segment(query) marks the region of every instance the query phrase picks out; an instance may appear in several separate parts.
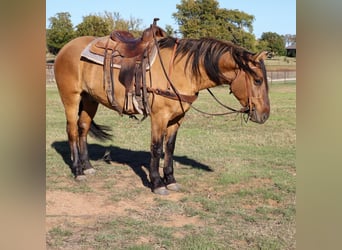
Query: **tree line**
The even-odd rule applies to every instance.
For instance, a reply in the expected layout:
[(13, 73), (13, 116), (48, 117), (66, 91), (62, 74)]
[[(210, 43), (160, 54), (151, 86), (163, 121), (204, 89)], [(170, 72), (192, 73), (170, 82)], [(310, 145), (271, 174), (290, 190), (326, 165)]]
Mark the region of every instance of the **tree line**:
[[(267, 50), (277, 55), (286, 55), (285, 46), (296, 43), (296, 35), (280, 35), (274, 32), (263, 32), (260, 39), (256, 39), (253, 33), (253, 26), (254, 16), (238, 10), (232, 10), (219, 7), (217, 0), (181, 0), (180, 4), (176, 4), (177, 12), (172, 14), (180, 30), (174, 30), (170, 24), (163, 27), (168, 34), (172, 36), (179, 36), (185, 38), (192, 38), (211, 37), (223, 40), (231, 41), (251, 51)], [(116, 12), (106, 12), (95, 14), (91, 14), (84, 16), (82, 22), (74, 27), (71, 21), (71, 16), (69, 12), (61, 12), (49, 18), (49, 27), (46, 31), (47, 52), (55, 54), (69, 41), (77, 37), (86, 35), (97, 36), (105, 36), (109, 34), (114, 30), (128, 30), (136, 36), (140, 36), (143, 30), (142, 19), (131, 17), (128, 21), (121, 17), (120, 13)]]

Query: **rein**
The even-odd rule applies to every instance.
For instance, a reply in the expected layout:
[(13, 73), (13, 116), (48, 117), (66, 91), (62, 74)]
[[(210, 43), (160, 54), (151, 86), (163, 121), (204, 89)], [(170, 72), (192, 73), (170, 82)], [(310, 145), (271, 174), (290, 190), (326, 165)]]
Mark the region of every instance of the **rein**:
[[(243, 107), (239, 110), (232, 108), (222, 103), (212, 92), (208, 87), (207, 90), (215, 101), (220, 105), (225, 108), (231, 111), (227, 112), (221, 113), (210, 113), (203, 111), (200, 110), (192, 105), (192, 108), (198, 112), (204, 114), (212, 116), (220, 116), (232, 114), (236, 113), (247, 114), (248, 114), (248, 116), (246, 120), (245, 118), (246, 123), (248, 121), (249, 117), (248, 111), (250, 111), (250, 107), (252, 107), (251, 98), (250, 99), (251, 93), (250, 88), (248, 88), (247, 80), (247, 75), (244, 77), (246, 77), (245, 82), (249, 105), (250, 106)], [(236, 75), (234, 79), (232, 80), (230, 84), (232, 84), (236, 79), (241, 71), (239, 71)]]

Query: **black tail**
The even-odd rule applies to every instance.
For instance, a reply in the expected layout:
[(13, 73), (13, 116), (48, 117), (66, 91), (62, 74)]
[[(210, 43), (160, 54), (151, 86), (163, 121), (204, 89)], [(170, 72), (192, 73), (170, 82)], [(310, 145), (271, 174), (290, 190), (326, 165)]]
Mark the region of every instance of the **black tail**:
[[(96, 139), (100, 140), (101, 141), (111, 140), (112, 139), (112, 135), (106, 132), (111, 131), (112, 131), (110, 127), (108, 126), (100, 125), (96, 124), (92, 119), (90, 126), (89, 135)], [(80, 115), (83, 109), (83, 105), (82, 100), (79, 105), (79, 108), (78, 115)]]
[(112, 138), (112, 134), (107, 133), (108, 131), (112, 131), (110, 127), (109, 126), (99, 125), (97, 124), (92, 120), (89, 132), (90, 136), (91, 136), (101, 141), (111, 140)]

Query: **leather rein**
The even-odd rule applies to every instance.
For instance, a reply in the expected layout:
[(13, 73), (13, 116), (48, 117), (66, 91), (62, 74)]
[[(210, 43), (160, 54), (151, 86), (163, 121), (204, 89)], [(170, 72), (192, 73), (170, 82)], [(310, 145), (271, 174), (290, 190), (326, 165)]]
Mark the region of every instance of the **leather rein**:
[[(220, 113), (209, 113), (201, 110), (193, 106), (192, 103), (198, 98), (198, 92), (194, 95), (186, 95), (180, 94), (174, 85), (169, 77), (172, 72), (172, 63), (173, 63), (178, 43), (178, 38), (176, 41), (173, 50), (170, 62), (169, 69), (169, 75), (166, 71), (160, 52), (159, 45), (154, 33), (153, 32), (153, 36), (157, 50), (158, 56), (165, 76), (167, 80), (167, 90), (163, 90), (158, 88), (147, 87), (147, 91), (171, 99), (179, 101), (182, 109), (185, 114), (185, 112), (182, 103), (183, 102), (189, 103), (193, 109), (200, 113), (212, 116), (220, 116), (232, 114), (237, 113), (246, 114), (249, 116), (245, 120), (246, 123), (250, 117), (250, 113), (252, 110), (252, 94), (247, 82), (247, 73), (246, 76), (246, 80), (245, 82), (248, 100), (248, 106), (242, 108), (238, 110), (230, 107), (224, 104), (211, 92), (208, 87), (207, 90), (216, 102), (225, 108), (229, 110), (228, 112)], [(230, 84), (232, 84), (236, 79), (241, 71), (240, 69)], [(170, 88), (172, 88), (173, 92), (170, 91)]]

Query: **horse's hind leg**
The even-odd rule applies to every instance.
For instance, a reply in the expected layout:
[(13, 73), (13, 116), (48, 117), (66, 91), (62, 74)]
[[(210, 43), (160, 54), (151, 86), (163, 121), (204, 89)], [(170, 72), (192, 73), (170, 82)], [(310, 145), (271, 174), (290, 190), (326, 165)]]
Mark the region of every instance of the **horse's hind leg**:
[[(71, 152), (71, 156), (72, 164), (71, 168), (72, 172), (77, 180), (81, 180), (85, 178), (84, 169), (91, 168), (88, 158), (87, 148), (86, 143), (86, 136), (89, 129), (89, 116), (87, 112), (83, 111), (84, 107), (88, 107), (87, 102), (83, 96), (81, 96), (80, 90), (75, 89), (72, 91), (64, 86), (62, 89), (59, 85), (60, 89), (61, 98), (64, 106), (67, 123), (66, 129), (67, 131), (69, 144)], [(88, 108), (87, 110), (93, 110)], [(96, 111), (97, 105), (95, 109)]]
[(82, 97), (82, 98), (79, 109), (79, 118), (78, 122), (79, 134), (79, 155), (84, 174), (91, 174), (95, 173), (95, 171), (89, 160), (88, 150), (87, 143), (87, 135), (90, 128), (90, 126), (91, 122), (95, 115), (98, 107), (98, 102), (97, 102), (91, 98), (88, 94), (84, 93), (83, 92)]
[(66, 129), (67, 131), (69, 144), (71, 152), (71, 156), (72, 164), (71, 169), (75, 177), (83, 175), (83, 170), (81, 165), (78, 144), (79, 133), (78, 132), (78, 111), (79, 103), (81, 98), (80, 94), (76, 93), (68, 96), (66, 95), (61, 95), (62, 99), (65, 109), (65, 113), (67, 122)]

